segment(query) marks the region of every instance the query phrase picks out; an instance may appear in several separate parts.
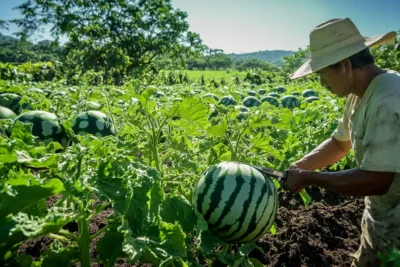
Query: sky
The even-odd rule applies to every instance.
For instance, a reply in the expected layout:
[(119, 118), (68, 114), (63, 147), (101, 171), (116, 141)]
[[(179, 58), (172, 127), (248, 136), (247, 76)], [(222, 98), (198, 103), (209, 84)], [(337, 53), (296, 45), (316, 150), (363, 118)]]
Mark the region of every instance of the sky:
[[(198, 33), (204, 44), (211, 48), (223, 49), (225, 53), (242, 53), (266, 50), (289, 50), (296, 51), (300, 48), (305, 48), (309, 43), (309, 34), (316, 25), (332, 18), (350, 18), (364, 36), (374, 36), (390, 31), (400, 31), (400, 0), (171, 0), (173, 7), (188, 13), (187, 21), (190, 26), (189, 30)], [(11, 9), (26, 0), (0, 0), (0, 20), (7, 20), (19, 17), (19, 11)], [(0, 31), (4, 34), (10, 35), (18, 29), (12, 25), (9, 31)], [(44, 38), (50, 39), (49, 32), (43, 34)]]

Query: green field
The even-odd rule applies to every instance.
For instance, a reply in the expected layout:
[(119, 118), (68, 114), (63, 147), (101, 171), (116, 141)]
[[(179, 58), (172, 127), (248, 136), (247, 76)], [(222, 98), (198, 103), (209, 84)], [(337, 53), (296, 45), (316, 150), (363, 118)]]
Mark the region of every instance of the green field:
[(188, 70), (183, 71), (188, 74), (189, 78), (195, 80), (199, 79), (203, 74), (206, 79), (208, 79), (213, 78), (219, 80), (223, 78), (226, 80), (230, 80), (232, 77), (237, 76), (242, 76), (246, 73), (245, 72), (241, 72), (237, 70)]

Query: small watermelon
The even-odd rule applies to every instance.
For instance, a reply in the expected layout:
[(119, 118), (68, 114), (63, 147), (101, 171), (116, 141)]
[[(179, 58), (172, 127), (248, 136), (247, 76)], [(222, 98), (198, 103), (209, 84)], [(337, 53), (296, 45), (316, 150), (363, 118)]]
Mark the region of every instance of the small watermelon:
[(115, 135), (115, 130), (110, 117), (102, 112), (98, 111), (93, 111), (89, 111), (83, 112), (77, 115), (74, 119), (72, 125), (72, 129), (75, 134), (83, 135), (87, 134), (91, 134), (100, 137), (111, 135)]
[(300, 100), (296, 97), (292, 95), (287, 95), (281, 98), (281, 103), (283, 107), (291, 109), (298, 107), (300, 107)]
[(26, 104), (20, 105), (21, 98), (22, 97), (18, 95), (13, 93), (2, 93), (4, 94), (0, 94), (0, 106), (6, 107), (7, 108), (13, 111), (17, 115), (21, 113), (23, 109), (30, 109), (28, 105)]
[(0, 106), (0, 119), (15, 119), (17, 116), (13, 111), (5, 107)]
[(242, 100), (243, 105), (250, 108), (251, 107), (256, 107), (261, 105), (261, 104), (260, 100), (253, 96), (249, 96)]
[(267, 92), (267, 90), (265, 89), (259, 89), (258, 92), (259, 95), (265, 95)]
[(205, 94), (201, 97), (204, 98), (212, 98), (216, 100), (217, 101), (219, 101), (219, 99), (215, 94), (211, 93), (206, 93), (208, 94)]
[(211, 232), (225, 242), (232, 244), (254, 242), (261, 238), (269, 231), (272, 226), (276, 216), (278, 208), (278, 204), (277, 191), (274, 184), (270, 178), (266, 176), (256, 169), (248, 165), (234, 162), (221, 162), (205, 170), (194, 188), (192, 203), (197, 215), (202, 216), (207, 223)]
[(278, 86), (276, 89), (276, 91), (280, 94), (284, 93), (285, 91), (286, 93), (286, 88), (282, 86)]
[(248, 90), (247, 93), (247, 95), (252, 96), (254, 96), (258, 93), (254, 90)]
[(234, 94), (240, 98), (242, 101), (246, 96), (246, 95), (239, 91), (234, 91)]
[(16, 117), (13, 121), (18, 121), (32, 124), (32, 135), (37, 137), (39, 142), (40, 141), (47, 145), (51, 142), (57, 142), (61, 144), (65, 149), (68, 145), (68, 138), (66, 134), (65, 130), (58, 117), (54, 114), (49, 112), (38, 110), (32, 110), (24, 113)]
[(231, 96), (230, 95), (228, 96), (224, 96), (220, 99), (219, 104), (221, 104), (227, 106), (232, 105), (236, 105), (237, 103), (235, 99)]
[(279, 103), (277, 99), (275, 97), (267, 96), (265, 97), (263, 97), (260, 101), (262, 102), (260, 103), (267, 102), (277, 107), (279, 107)]
[(271, 92), (273, 93), (269, 93), (267, 96), (273, 97), (276, 98), (280, 98), (280, 95), (277, 93)]
[(310, 103), (314, 101), (316, 101), (320, 99), (316, 96), (312, 96), (308, 97), (304, 100)]
[(292, 95), (296, 96), (300, 96), (302, 95), (298, 92), (293, 92)]
[(157, 97), (155, 98), (160, 98), (165, 97), (165, 93), (161, 92), (162, 91), (158, 91), (153, 94)]
[(308, 90), (304, 90), (302, 93), (302, 96), (305, 98), (312, 96), (317, 96), (317, 94), (314, 90), (310, 89), (306, 89)]

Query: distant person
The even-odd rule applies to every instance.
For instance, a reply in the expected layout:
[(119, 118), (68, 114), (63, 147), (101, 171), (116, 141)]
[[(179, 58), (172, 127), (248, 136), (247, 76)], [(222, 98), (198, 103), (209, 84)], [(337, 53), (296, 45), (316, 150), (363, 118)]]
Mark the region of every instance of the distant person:
[[(354, 255), (352, 266), (380, 266), (379, 252), (384, 252), (394, 245), (400, 248), (400, 74), (391, 70), (383, 70), (375, 64), (373, 56), (370, 54), (369, 47), (394, 42), (396, 35), (395, 31), (373, 37), (363, 37), (349, 18), (329, 20), (317, 26), (310, 34), (310, 58), (289, 78), (296, 79), (315, 72), (319, 76), (321, 85), (337, 96), (347, 98), (343, 115), (331, 137), (323, 142), (311, 152), (290, 166), (287, 181), (283, 184), (283, 188), (292, 192), (297, 192), (310, 185), (318, 186), (337, 193), (352, 196), (365, 196), (365, 207), (361, 224), (362, 231), (360, 247)], [(350, 149), (354, 150), (358, 168), (335, 172), (316, 172), (315, 170), (335, 163), (347, 155)]]

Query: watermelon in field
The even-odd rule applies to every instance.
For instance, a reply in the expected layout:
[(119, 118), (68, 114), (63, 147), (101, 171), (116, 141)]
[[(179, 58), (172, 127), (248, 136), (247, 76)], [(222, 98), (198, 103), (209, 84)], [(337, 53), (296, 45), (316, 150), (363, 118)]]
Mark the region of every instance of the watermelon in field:
[(222, 240), (229, 243), (244, 243), (256, 241), (269, 231), (276, 217), (278, 206), (277, 192), (272, 180), (267, 177), (256, 169), (248, 165), (234, 162), (221, 162), (207, 169), (201, 176), (194, 189), (192, 204), (197, 214), (202, 216), (208, 224), (210, 231)]
[(228, 96), (224, 96), (220, 99), (219, 104), (221, 104), (227, 106), (232, 105), (236, 105), (237, 103), (235, 99), (231, 96), (230, 95)]
[(282, 86), (278, 86), (276, 89), (276, 91), (280, 94), (284, 93), (285, 91), (286, 93), (286, 88)]
[(265, 89), (259, 89), (258, 92), (259, 95), (263, 95), (267, 93), (267, 90)]
[(73, 121), (72, 128), (75, 134), (83, 135), (87, 134), (91, 134), (100, 137), (111, 135), (115, 135), (115, 130), (110, 117), (103, 113), (99, 111), (93, 111), (89, 111), (83, 112), (79, 114), (75, 117)]
[(59, 119), (55, 114), (49, 112), (38, 110), (32, 110), (24, 113), (16, 117), (13, 121), (18, 121), (32, 124), (32, 135), (37, 137), (39, 141), (43, 142), (46, 145), (52, 142), (57, 142), (61, 144), (65, 149), (68, 145), (68, 138), (64, 129), (64, 128)]
[(249, 96), (242, 100), (243, 105), (250, 108), (251, 107), (256, 107), (261, 105), (261, 104), (260, 100), (253, 96)]
[(262, 102), (260, 103), (267, 102), (277, 107), (279, 107), (279, 103), (277, 99), (274, 97), (270, 96), (267, 96), (263, 97), (260, 101)]
[(18, 115), (19, 114), (22, 112), (22, 109), (29, 109), (29, 105), (25, 104), (21, 106), (20, 104), (21, 96), (18, 95), (13, 93), (2, 93), (4, 94), (0, 94), (0, 106), (2, 106), (7, 108), (11, 110), (16, 114)]
[(306, 98), (312, 96), (317, 96), (317, 94), (314, 90), (310, 89), (306, 89), (308, 90), (304, 90), (302, 94), (303, 97)]
[(51, 96), (53, 97), (60, 98), (65, 97), (69, 94), (67, 92), (63, 91), (56, 91), (54, 92), (53, 92)]
[(52, 93), (52, 91), (48, 89), (44, 89), (42, 90), (44, 95), (47, 97), (49, 97)]
[(309, 96), (311, 97), (307, 97), (305, 100), (310, 103), (314, 101), (318, 100), (320, 99), (316, 96)]
[(280, 95), (277, 93), (271, 92), (273, 93), (269, 93), (267, 96), (273, 97), (276, 98), (280, 98)]
[(296, 107), (300, 107), (300, 100), (296, 97), (292, 95), (287, 95), (283, 97), (282, 96), (281, 102), (282, 106), (286, 108), (292, 109)]
[(42, 90), (38, 88), (32, 87), (28, 89), (27, 92), (32, 93), (36, 93), (43, 94), (44, 93), (43, 90)]
[(0, 106), (0, 119), (16, 119), (14, 118), (18, 116), (11, 110), (5, 107)]
[(219, 101), (219, 99), (215, 94), (211, 93), (206, 93), (208, 94), (205, 94), (201, 97), (204, 98), (212, 98), (216, 100), (217, 101)]
[(254, 96), (258, 93), (254, 90), (248, 90), (247, 93), (247, 95), (252, 96)]
[(165, 97), (165, 93), (161, 92), (162, 91), (158, 91), (153, 94), (157, 97), (155, 98), (158, 98)]
[(241, 120), (247, 119), (248, 115), (249, 110), (250, 112), (249, 108), (245, 107), (246, 106), (242, 106), (238, 105), (240, 106), (235, 106), (235, 107), (236, 110), (240, 110), (240, 112), (237, 116), (238, 121), (243, 121)]

